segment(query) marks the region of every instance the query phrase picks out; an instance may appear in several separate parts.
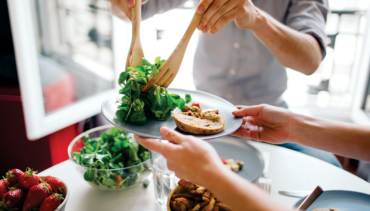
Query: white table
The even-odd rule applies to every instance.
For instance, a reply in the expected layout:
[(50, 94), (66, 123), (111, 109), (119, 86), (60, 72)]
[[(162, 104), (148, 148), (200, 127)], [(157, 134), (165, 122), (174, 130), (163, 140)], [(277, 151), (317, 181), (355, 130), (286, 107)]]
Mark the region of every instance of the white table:
[[(320, 160), (295, 151), (284, 148), (266, 144), (249, 141), (248, 142), (262, 152), (267, 152), (270, 154), (269, 167), (266, 177), (272, 179), (271, 196), (287, 206), (292, 207), (298, 199), (277, 194), (279, 190), (305, 190), (312, 191), (318, 184), (325, 190), (348, 190), (361, 192), (370, 194), (370, 183), (367, 182), (341, 169)], [(67, 204), (66, 211), (89, 211), (138, 210), (161, 210), (161, 208), (155, 204), (154, 195), (153, 182), (152, 181), (146, 190), (141, 185), (125, 191), (113, 192), (99, 190), (90, 186), (83, 178), (80, 172), (76, 171), (76, 165), (71, 161), (66, 161), (44, 171), (39, 174), (44, 176), (49, 175), (55, 176), (66, 182), (70, 190), (70, 197)]]

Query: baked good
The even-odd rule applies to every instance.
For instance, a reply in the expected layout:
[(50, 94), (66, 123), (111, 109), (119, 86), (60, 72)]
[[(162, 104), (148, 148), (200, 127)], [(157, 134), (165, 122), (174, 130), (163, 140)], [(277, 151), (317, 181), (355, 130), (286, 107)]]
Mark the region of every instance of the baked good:
[(199, 113), (191, 112), (182, 112), (174, 114), (174, 118), (177, 126), (182, 131), (193, 134), (201, 134), (206, 135), (215, 134), (219, 133), (223, 131), (225, 126), (225, 122), (219, 114), (218, 110), (213, 110), (207, 109)]

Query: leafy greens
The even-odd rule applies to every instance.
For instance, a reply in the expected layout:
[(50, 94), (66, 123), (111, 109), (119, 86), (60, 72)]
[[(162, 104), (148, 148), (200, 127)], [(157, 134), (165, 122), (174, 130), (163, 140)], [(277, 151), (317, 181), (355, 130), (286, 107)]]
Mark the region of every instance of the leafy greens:
[[(91, 138), (87, 135), (84, 139), (84, 146), (80, 152), (73, 152), (73, 159), (78, 163), (89, 168), (84, 174), (84, 179), (89, 182), (91, 182), (103, 189), (110, 189), (125, 188), (134, 184), (149, 170), (145, 164), (136, 166), (135, 165), (142, 163), (149, 159), (149, 152), (132, 138), (127, 136), (127, 132), (114, 127), (107, 133), (103, 133), (97, 138)], [(117, 175), (122, 179), (117, 186)], [(121, 168), (135, 166), (131, 168), (123, 169)], [(106, 169), (106, 172), (101, 170)]]
[(158, 120), (162, 121), (167, 119), (171, 114), (171, 113), (176, 107), (182, 109), (186, 103), (190, 102), (191, 98), (189, 94), (186, 94), (185, 100), (176, 94), (170, 94), (165, 88), (154, 85), (154, 88), (147, 93), (142, 93), (141, 90), (159, 71), (165, 61), (157, 57), (154, 64), (152, 64), (144, 58), (142, 60), (143, 65), (139, 65), (133, 68), (132, 67), (128, 67), (126, 72), (121, 72), (118, 82), (122, 89), (120, 89), (119, 93), (124, 95), (123, 97), (117, 100), (118, 105), (117, 117), (131, 124), (136, 124), (138, 125), (146, 123), (147, 117), (153, 117)]

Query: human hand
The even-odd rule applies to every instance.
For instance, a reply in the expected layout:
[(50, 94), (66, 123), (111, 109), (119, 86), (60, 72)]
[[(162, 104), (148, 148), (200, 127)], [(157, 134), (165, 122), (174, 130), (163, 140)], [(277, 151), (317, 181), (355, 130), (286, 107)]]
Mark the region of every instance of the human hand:
[(211, 35), (217, 32), (227, 24), (233, 20), (239, 28), (244, 29), (250, 29), (254, 27), (257, 23), (257, 18), (261, 17), (261, 13), (253, 4), (250, 0), (202, 0), (197, 8), (197, 12), (204, 15), (197, 28), (204, 33), (209, 32)]
[[(130, 21), (132, 18), (132, 9), (135, 5), (136, 1), (134, 0), (110, 0), (110, 1), (113, 6), (112, 10), (115, 15), (121, 19), (125, 20), (129, 19)], [(142, 0), (142, 4), (146, 3), (149, 0)]]
[(272, 106), (266, 105), (259, 105), (255, 106), (236, 106), (239, 110), (232, 112), (235, 116), (239, 117), (243, 117), (243, 123), (241, 127), (231, 135), (240, 137), (244, 138), (248, 138), (259, 141), (263, 141), (275, 144), (280, 144), (293, 141), (293, 135), (295, 131), (294, 127), (295, 123), (293, 114), (288, 110)]
[(168, 169), (172, 170), (178, 178), (186, 179), (200, 185), (207, 186), (207, 180), (210, 181), (210, 176), (217, 172), (224, 170), (228, 170), (224, 166), (219, 156), (214, 148), (207, 142), (192, 136), (186, 136), (168, 128), (162, 127), (161, 130), (162, 137), (170, 142), (168, 143), (164, 143), (154, 140), (145, 138), (135, 135), (136, 141), (146, 148), (157, 152), (163, 155), (167, 160)]

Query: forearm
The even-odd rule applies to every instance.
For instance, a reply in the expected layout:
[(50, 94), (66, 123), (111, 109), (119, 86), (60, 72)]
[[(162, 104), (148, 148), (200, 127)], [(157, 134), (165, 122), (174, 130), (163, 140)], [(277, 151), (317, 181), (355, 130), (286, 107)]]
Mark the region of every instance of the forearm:
[(322, 59), (322, 53), (318, 41), (311, 35), (299, 32), (288, 27), (282, 24), (266, 13), (258, 9), (259, 13), (255, 26), (251, 30), (254, 34), (273, 54), (282, 65), (308, 75), (312, 74), (318, 67)]
[(313, 118), (299, 115), (295, 115), (295, 127), (293, 130), (292, 141), (304, 145), (332, 152), (333, 153), (362, 160), (370, 161), (370, 127), (346, 123), (343, 123)]
[(231, 210), (237, 211), (252, 210), (256, 211), (263, 210), (289, 210), (289, 208), (285, 207), (272, 199), (256, 186), (242, 178), (235, 173), (225, 168), (216, 172), (214, 172), (207, 177), (207, 182), (203, 185), (208, 189), (221, 201), (230, 206)]

